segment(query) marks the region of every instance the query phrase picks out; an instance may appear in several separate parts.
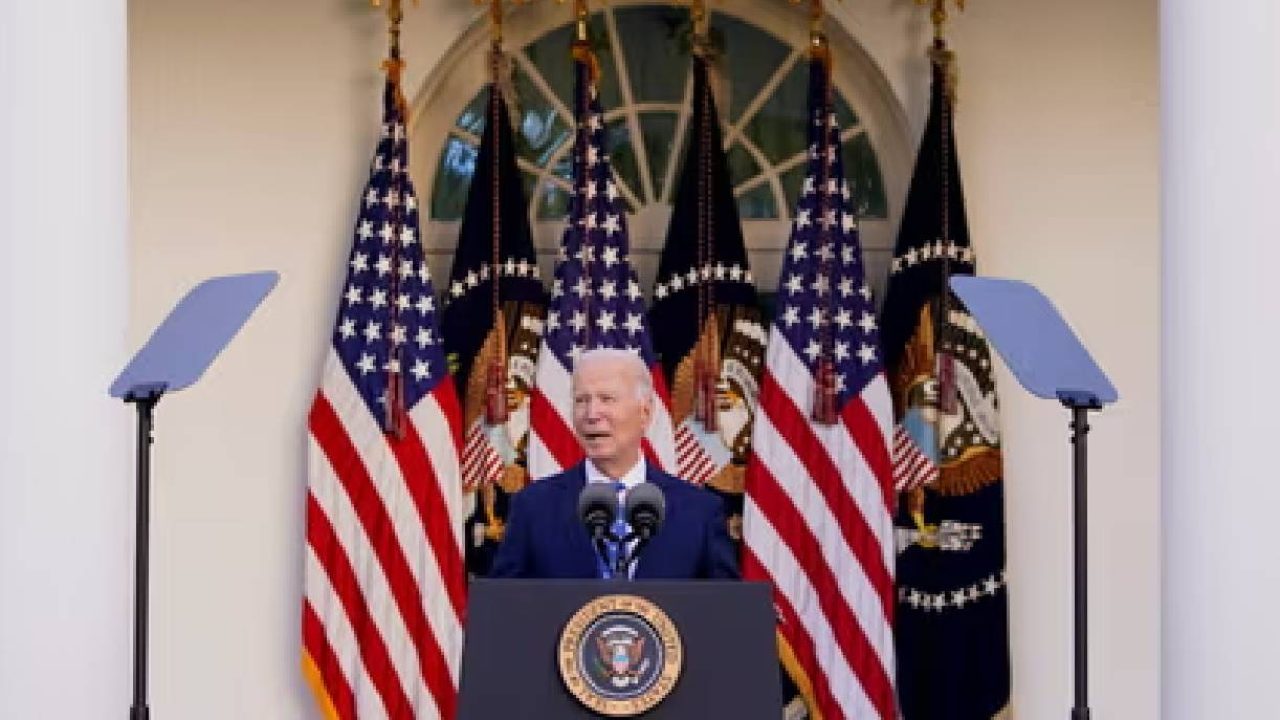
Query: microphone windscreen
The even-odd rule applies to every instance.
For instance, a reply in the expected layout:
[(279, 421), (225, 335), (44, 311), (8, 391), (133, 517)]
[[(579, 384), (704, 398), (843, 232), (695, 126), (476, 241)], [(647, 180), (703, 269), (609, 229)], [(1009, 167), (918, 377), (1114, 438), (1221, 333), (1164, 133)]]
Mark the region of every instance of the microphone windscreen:
[(652, 514), (655, 521), (655, 525), (660, 526), (665, 518), (665, 495), (659, 487), (652, 483), (645, 482), (634, 487), (627, 494), (625, 504), (627, 518), (633, 522), (637, 512), (646, 512)]
[(579, 520), (590, 525), (601, 521), (607, 526), (613, 523), (617, 508), (617, 497), (612, 485), (601, 483), (587, 483), (579, 495), (577, 508)]

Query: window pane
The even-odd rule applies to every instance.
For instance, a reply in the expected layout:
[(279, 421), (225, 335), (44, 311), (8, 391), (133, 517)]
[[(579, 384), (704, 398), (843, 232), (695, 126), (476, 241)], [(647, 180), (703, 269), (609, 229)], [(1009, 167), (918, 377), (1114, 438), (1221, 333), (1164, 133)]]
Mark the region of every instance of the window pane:
[(619, 118), (607, 123), (606, 147), (613, 169), (631, 191), (639, 195), (643, 195), (643, 188), (640, 182), (638, 168), (630, 134), (624, 118)]
[[(575, 25), (571, 23), (554, 30), (524, 48), (524, 52), (566, 107), (573, 113), (574, 65), (571, 58), (571, 45), (575, 32)], [(591, 42), (600, 63), (601, 77), (598, 83), (600, 96), (606, 112), (620, 104), (617, 75), (608, 35), (601, 13), (593, 13), (588, 24)]]
[[(564, 217), (568, 210), (569, 195), (568, 190), (557, 184), (545, 179), (542, 184), (543, 193), (539, 196), (537, 218), (542, 219), (558, 219)], [(553, 174), (567, 181), (571, 181), (571, 153), (566, 153), (555, 164)]]
[(744, 220), (755, 219), (776, 219), (778, 215), (775, 198), (771, 185), (766, 182), (737, 198), (740, 217)]
[(840, 129), (846, 129), (859, 124), (859, 120), (855, 112), (848, 104), (841, 93), (836, 92), (834, 99), (835, 110), (838, 126)]
[(473, 97), (456, 122), (457, 127), (478, 137), (482, 134), (486, 123), (488, 90), (486, 86)]
[(789, 49), (770, 35), (747, 23), (720, 13), (713, 13), (711, 19), (711, 34), (725, 54), (718, 66), (728, 73), (725, 94), (729, 97), (718, 97), (722, 110), (728, 108), (727, 120), (735, 124), (749, 103), (753, 100), (789, 53)]
[(744, 132), (772, 163), (777, 163), (805, 150), (807, 146), (807, 104), (809, 67), (807, 62), (798, 62), (745, 128)]
[(475, 166), (478, 153), (477, 148), (456, 137), (451, 136), (447, 142), (441, 157), (433, 186), (431, 205), (431, 218), (438, 220), (460, 220), (465, 210), (466, 198)]
[(682, 7), (654, 5), (619, 9), (614, 14), (629, 72), (634, 100), (638, 102), (662, 102), (679, 103), (683, 98), (685, 82), (689, 73), (690, 63), (689, 47), (691, 30), (688, 10)]
[(571, 137), (571, 130), (549, 99), (545, 97), (521, 67), (517, 65), (513, 79), (522, 114), (518, 124), (513, 124), (516, 137), (516, 147), (518, 156), (540, 167), (545, 166), (560, 144)]
[(807, 163), (802, 162), (789, 170), (781, 174), (779, 178), (782, 185), (784, 195), (787, 206), (787, 214), (792, 217), (807, 171)]
[(735, 187), (759, 174), (760, 170), (758, 165), (752, 155), (748, 152), (738, 143), (733, 144), (726, 156), (731, 185)]
[(674, 113), (664, 113), (651, 112), (640, 114), (639, 119), (642, 135), (656, 194), (661, 198), (663, 191), (669, 162), (678, 162), (673, 156), (673, 139), (678, 116)]
[(846, 175), (859, 215), (863, 217), (888, 218), (887, 200), (877, 159), (865, 133), (861, 133), (844, 144), (842, 152)]

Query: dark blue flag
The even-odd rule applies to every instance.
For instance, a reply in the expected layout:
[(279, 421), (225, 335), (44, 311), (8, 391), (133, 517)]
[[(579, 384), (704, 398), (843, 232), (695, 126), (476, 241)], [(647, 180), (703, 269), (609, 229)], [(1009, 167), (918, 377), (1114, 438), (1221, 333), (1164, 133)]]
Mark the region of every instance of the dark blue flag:
[(893, 258), (881, 326), (897, 421), (893, 446), (894, 477), (900, 500), (895, 521), (898, 548), (895, 635), (900, 706), (905, 720), (988, 720), (1007, 706), (1010, 687), (1002, 468), (996, 394), (989, 347), (972, 318), (946, 285), (949, 275), (975, 273), (974, 256), (968, 233), (947, 88), (950, 53), (940, 46), (933, 50), (931, 106)]

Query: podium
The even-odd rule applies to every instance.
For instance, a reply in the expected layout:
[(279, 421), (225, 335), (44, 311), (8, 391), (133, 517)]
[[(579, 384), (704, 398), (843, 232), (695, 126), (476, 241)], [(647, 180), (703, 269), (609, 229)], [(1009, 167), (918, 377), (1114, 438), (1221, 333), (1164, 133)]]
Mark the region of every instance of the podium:
[[(461, 671), (458, 720), (630, 717), (676, 720), (722, 717), (738, 720), (777, 720), (781, 715), (781, 682), (775, 642), (775, 615), (767, 583), (725, 581), (507, 580), (474, 580), (469, 591), (467, 628)], [(649, 682), (662, 699), (628, 699), (626, 684), (634, 667), (638, 686)], [(617, 690), (617, 701), (589, 706), (599, 685), (607, 697)], [(620, 687), (598, 680), (616, 678)], [(588, 701), (577, 697), (586, 687)]]

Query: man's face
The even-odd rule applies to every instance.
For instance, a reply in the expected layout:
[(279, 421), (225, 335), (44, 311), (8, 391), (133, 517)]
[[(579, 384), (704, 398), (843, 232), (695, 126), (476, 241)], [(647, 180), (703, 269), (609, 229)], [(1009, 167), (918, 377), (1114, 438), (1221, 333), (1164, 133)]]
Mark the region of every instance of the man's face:
[(602, 470), (617, 470), (623, 472), (639, 458), (641, 440), (650, 421), (651, 397), (638, 398), (638, 383), (633, 365), (619, 360), (608, 359), (595, 361), (578, 369), (573, 381), (573, 423), (575, 432), (587, 456)]

